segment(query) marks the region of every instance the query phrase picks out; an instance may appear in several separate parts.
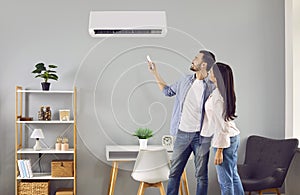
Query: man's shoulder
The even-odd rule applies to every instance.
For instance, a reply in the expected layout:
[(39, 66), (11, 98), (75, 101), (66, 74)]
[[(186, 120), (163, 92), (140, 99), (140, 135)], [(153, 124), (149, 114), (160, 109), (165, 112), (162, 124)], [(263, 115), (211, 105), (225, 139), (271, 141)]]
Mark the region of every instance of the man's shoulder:
[(194, 75), (192, 74), (189, 74), (182, 76), (180, 80), (179, 78), (179, 81), (189, 81), (193, 79), (194, 77)]
[(207, 84), (211, 86), (215, 86), (215, 85), (209, 78), (207, 81)]

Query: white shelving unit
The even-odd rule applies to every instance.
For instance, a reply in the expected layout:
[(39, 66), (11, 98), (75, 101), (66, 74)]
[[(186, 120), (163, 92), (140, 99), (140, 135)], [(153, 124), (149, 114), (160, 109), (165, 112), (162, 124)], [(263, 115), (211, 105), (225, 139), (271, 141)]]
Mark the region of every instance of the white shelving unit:
[[(76, 88), (73, 90), (46, 91), (38, 90), (24, 90), (22, 87), (18, 86), (16, 88), (16, 104), (15, 109), (16, 113), (15, 122), (15, 179), (15, 194), (18, 195), (18, 182), (25, 181), (31, 181), (50, 180), (48, 181), (57, 180), (73, 180), (73, 189), (74, 195), (76, 195), (76, 147), (76, 141), (77, 137), (76, 132)], [(73, 100), (72, 102), (73, 120), (65, 121), (56, 120), (44, 121), (35, 120), (33, 121), (20, 121), (20, 119), (24, 114), (24, 107), (29, 107), (32, 105), (24, 105), (29, 103), (24, 100), (24, 96), (30, 94), (39, 94), (43, 95), (56, 94), (66, 94), (72, 95)], [(43, 148), (42, 150), (36, 151), (31, 148), (26, 147), (24, 139), (26, 139), (22, 132), (24, 132), (23, 127), (30, 125), (54, 125), (52, 124), (58, 125), (62, 124), (66, 124), (73, 125), (73, 147), (66, 151), (56, 150), (52, 148)], [(50, 173), (33, 173), (33, 177), (29, 178), (20, 177), (18, 169), (18, 160), (22, 158), (23, 155), (36, 155), (72, 155), (73, 164), (74, 176), (72, 177), (52, 177)], [(46, 162), (50, 164), (52, 162)], [(55, 99), (53, 102), (55, 103)]]
[(18, 176), (17, 179), (20, 180), (25, 180), (23, 179), (28, 180), (72, 180), (75, 178), (73, 177), (53, 177), (52, 178), (51, 173), (33, 173), (33, 177), (31, 178), (22, 178)]
[(49, 91), (33, 90), (27, 90), (17, 89), (17, 93), (37, 93), (44, 94), (42, 93), (48, 94), (52, 94), (59, 93), (68, 94), (66, 93), (72, 94), (75, 92), (73, 91), (67, 90), (63, 90)]
[(73, 120), (67, 121), (52, 120), (50, 121), (17, 121), (18, 124), (71, 124), (75, 122)]
[(47, 154), (73, 154), (74, 152), (74, 148), (70, 148), (69, 150), (64, 151), (52, 149), (51, 148), (49, 149), (44, 149), (37, 151), (36, 151), (31, 148), (22, 148), (17, 151), (18, 154), (40, 154), (38, 153)]

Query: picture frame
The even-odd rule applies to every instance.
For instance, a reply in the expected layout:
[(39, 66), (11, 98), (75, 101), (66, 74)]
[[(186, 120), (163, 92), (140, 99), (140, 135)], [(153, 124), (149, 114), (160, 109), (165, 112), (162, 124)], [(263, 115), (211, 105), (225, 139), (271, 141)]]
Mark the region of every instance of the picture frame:
[(68, 109), (60, 109), (59, 112), (59, 117), (60, 121), (69, 121), (70, 119), (70, 110)]

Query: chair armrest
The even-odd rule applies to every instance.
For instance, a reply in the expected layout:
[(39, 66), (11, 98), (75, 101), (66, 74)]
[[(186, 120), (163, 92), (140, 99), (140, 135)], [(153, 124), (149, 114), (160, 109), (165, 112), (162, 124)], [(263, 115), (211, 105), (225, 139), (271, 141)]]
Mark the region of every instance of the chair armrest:
[(276, 178), (284, 178), (286, 174), (286, 168), (276, 168), (275, 171), (274, 171), (272, 176)]

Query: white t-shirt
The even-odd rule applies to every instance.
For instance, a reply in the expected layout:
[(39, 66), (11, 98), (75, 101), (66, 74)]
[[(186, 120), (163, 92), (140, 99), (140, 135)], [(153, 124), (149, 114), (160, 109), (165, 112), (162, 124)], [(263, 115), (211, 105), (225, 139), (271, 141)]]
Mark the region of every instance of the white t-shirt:
[(200, 131), (200, 119), (202, 110), (201, 109), (201, 102), (204, 90), (204, 82), (205, 81), (196, 79), (187, 93), (185, 100), (183, 104), (182, 114), (179, 126), (180, 131), (191, 132), (195, 132)]
[(212, 93), (207, 100), (205, 104), (205, 113), (202, 130), (201, 131), (201, 135), (205, 137), (209, 137), (213, 136), (212, 142), (211, 143), (212, 147), (221, 148), (226, 148), (230, 147), (230, 137), (235, 137), (233, 136), (239, 135), (240, 131), (239, 130), (236, 126), (233, 120), (231, 121), (225, 121), (223, 116), (224, 108), (224, 101), (218, 89), (216, 88)]

